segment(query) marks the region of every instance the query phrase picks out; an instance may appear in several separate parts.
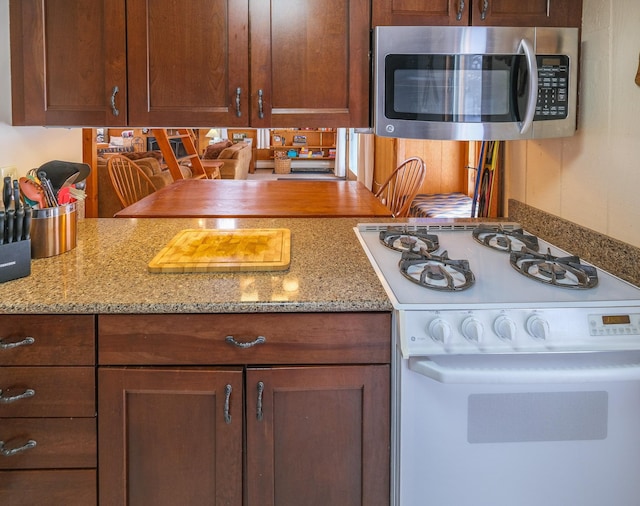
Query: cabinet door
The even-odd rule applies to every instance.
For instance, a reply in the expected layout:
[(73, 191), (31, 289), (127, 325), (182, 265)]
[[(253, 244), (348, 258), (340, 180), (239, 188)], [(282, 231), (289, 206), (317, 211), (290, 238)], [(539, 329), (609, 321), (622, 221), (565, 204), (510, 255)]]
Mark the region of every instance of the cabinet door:
[(127, 116), (127, 93), (125, 61), (126, 42), (125, 35), (124, 0), (12, 0), (10, 5), (13, 125), (81, 125), (112, 126), (125, 125)]
[[(248, 1), (213, 0), (187, 1), (163, 0), (127, 0), (127, 35), (129, 98), (129, 126), (153, 126), (168, 125), (188, 127), (224, 125), (225, 126), (249, 125), (248, 98)], [(236, 95), (241, 100), (236, 108)]]
[(370, 0), (249, 0), (251, 33), (251, 124), (255, 127), (367, 127), (369, 122), (369, 38)]
[(373, 25), (456, 25), (519, 26), (556, 26), (581, 27), (582, 0), (373, 0)]
[(99, 419), (99, 477), (100, 505), (161, 506), (216, 504), (242, 506), (242, 439), (243, 413), (242, 370), (238, 368), (222, 370), (200, 369), (111, 369), (101, 368), (98, 373)]
[(535, 26), (580, 27), (582, 15), (582, 0), (473, 0), (472, 5), (471, 16), (473, 25), (504, 26)]
[(355, 506), (381, 506), (389, 504), (389, 366), (370, 366), (352, 366), (249, 369), (247, 373), (247, 477), (247, 506), (324, 506), (328, 505)]
[(468, 25), (470, 20), (469, 1), (461, 0), (373, 0), (373, 26), (382, 26), (386, 25), (399, 26), (407, 25), (411, 26), (422, 25), (430, 26), (443, 25)]

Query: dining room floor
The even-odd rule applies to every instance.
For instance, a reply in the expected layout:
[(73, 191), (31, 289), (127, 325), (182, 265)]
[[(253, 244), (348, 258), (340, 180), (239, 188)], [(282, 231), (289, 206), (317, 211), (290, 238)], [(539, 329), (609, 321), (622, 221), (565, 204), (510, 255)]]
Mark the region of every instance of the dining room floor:
[(334, 172), (296, 172), (296, 171), (286, 174), (278, 173), (277, 175), (272, 168), (256, 168), (254, 173), (249, 173), (247, 179), (250, 180), (295, 180), (299, 179), (316, 180), (327, 180), (344, 181), (345, 178), (335, 176)]

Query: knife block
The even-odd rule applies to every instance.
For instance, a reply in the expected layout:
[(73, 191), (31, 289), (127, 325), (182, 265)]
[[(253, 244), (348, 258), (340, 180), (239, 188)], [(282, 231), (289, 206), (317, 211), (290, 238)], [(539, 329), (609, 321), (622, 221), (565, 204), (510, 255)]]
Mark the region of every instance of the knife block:
[(31, 272), (31, 240), (23, 240), (16, 242), (8, 243), (0, 245), (0, 282), (4, 282), (24, 277), (29, 276)]

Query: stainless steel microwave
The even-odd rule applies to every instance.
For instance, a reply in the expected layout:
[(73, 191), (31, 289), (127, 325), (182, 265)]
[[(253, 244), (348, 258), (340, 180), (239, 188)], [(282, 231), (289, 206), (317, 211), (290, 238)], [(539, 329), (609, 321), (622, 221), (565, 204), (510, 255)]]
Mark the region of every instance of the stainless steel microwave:
[(421, 139), (456, 140), (507, 140), (573, 136), (576, 130), (577, 82), (579, 34), (577, 28), (408, 26), (385, 26), (374, 28), (374, 92), (373, 113), (375, 133), (380, 136)]

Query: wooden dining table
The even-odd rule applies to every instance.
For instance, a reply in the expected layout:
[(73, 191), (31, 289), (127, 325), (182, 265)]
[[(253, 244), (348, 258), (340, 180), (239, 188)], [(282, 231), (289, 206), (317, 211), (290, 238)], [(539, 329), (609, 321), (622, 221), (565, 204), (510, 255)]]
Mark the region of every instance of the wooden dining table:
[(115, 217), (123, 218), (186, 217), (222, 218), (230, 217), (391, 217), (391, 212), (363, 185), (357, 181), (279, 180), (228, 180), (187, 179), (175, 181), (116, 213)]

